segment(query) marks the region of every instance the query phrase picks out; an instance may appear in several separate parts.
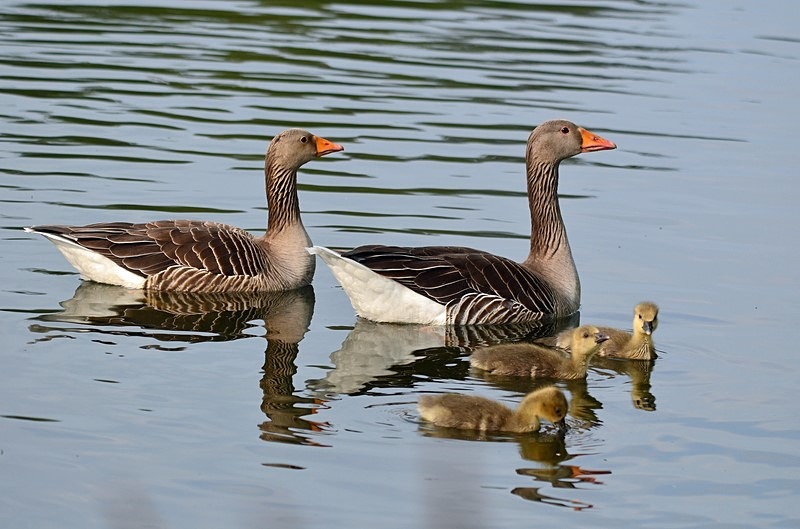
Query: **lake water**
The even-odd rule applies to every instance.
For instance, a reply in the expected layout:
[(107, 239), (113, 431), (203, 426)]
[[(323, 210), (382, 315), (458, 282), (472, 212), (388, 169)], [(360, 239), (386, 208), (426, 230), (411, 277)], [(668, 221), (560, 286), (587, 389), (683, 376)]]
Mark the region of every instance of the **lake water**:
[[(9, 0), (0, 7), (0, 333), (0, 525), (5, 528), (254, 527), (510, 528), (531, 526), (715, 528), (800, 527), (800, 418), (794, 325), (799, 319), (797, 130), (800, 87), (800, 5), (795, 0), (539, 2), (183, 1), (33, 3)], [(655, 340), (661, 357), (649, 368), (613, 361), (594, 366), (585, 384), (560, 384), (572, 398), (567, 436), (452, 435), (420, 423), (415, 407), (418, 394), (452, 390), (485, 395), (513, 404), (533, 386), (529, 381), (484, 379), (467, 366), (471, 346), (518, 338), (526, 329), (429, 329), (358, 322), (344, 294), (321, 263), (311, 289), (243, 300), (154, 296), (82, 282), (51, 244), (21, 230), (28, 225), (188, 217), (221, 221), (257, 232), (264, 230), (263, 153), (272, 134), (297, 125), (344, 145), (346, 150), (302, 168), (299, 202), (314, 243), (346, 248), (368, 243), (468, 245), (519, 259), (527, 253), (529, 222), (524, 190), (524, 146), (531, 127), (553, 117), (566, 117), (618, 143), (618, 150), (578, 156), (561, 166), (560, 200), (583, 287), (581, 321), (629, 327), (634, 304), (652, 298), (662, 309)]]

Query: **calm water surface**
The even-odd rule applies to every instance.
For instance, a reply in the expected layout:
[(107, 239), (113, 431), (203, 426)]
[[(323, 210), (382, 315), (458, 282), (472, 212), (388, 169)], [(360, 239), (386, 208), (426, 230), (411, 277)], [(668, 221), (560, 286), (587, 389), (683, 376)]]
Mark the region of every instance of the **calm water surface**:
[[(800, 424), (794, 337), (798, 287), (796, 139), (800, 8), (795, 1), (575, 2), (208, 2), (5, 2), (0, 9), (0, 332), (0, 519), (6, 528), (194, 527), (524, 527), (547, 524), (606, 527), (799, 527)], [(594, 366), (585, 384), (560, 384), (571, 396), (570, 430), (563, 440), (548, 431), (533, 436), (454, 436), (418, 422), (417, 395), (450, 390), (486, 395), (512, 404), (533, 387), (529, 381), (485, 379), (468, 369), (469, 348), (522, 337), (531, 329), (429, 329), (358, 322), (344, 294), (321, 266), (311, 289), (252, 298), (155, 296), (82, 282), (51, 244), (20, 230), (32, 224), (189, 217), (218, 220), (259, 232), (265, 228), (262, 155), (272, 134), (298, 125), (344, 145), (347, 150), (303, 167), (299, 195), (306, 225), (315, 243), (345, 248), (367, 243), (469, 245), (520, 259), (526, 254), (529, 220), (523, 185), (524, 143), (532, 126), (552, 117), (566, 117), (617, 142), (619, 150), (575, 157), (562, 167), (562, 207), (583, 286), (581, 320), (628, 327), (635, 302), (651, 298), (663, 307), (656, 341), (661, 357), (651, 366), (609, 362)]]

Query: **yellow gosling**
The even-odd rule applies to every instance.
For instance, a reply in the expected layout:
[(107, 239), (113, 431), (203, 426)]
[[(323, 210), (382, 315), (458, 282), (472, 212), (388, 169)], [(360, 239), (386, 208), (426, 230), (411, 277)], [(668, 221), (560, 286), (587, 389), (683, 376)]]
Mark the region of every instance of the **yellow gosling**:
[(558, 426), (560, 430), (566, 429), (565, 419), (568, 409), (567, 399), (561, 391), (553, 386), (549, 386), (530, 393), (522, 400), (515, 411), (501, 403), (483, 397), (463, 394), (423, 395), (419, 398), (418, 407), (422, 418), (440, 427), (470, 430), (522, 433), (535, 432), (540, 429), (540, 420), (544, 419)]
[(489, 347), (473, 352), (470, 361), (472, 366), (494, 375), (507, 376), (525, 376), (534, 378), (573, 379), (582, 379), (586, 377), (589, 361), (608, 337), (596, 327), (588, 325), (571, 330), (573, 350), (570, 355), (561, 350), (539, 344), (525, 343), (503, 344)]
[[(658, 316), (659, 308), (654, 302), (641, 302), (634, 309), (632, 328), (633, 333), (609, 327), (599, 327), (600, 331), (610, 337), (600, 347), (597, 353), (598, 357), (619, 358), (638, 360), (651, 360), (657, 358), (655, 347), (652, 336), (658, 325)], [(557, 339), (557, 346), (571, 351), (572, 336), (569, 332), (562, 332)]]

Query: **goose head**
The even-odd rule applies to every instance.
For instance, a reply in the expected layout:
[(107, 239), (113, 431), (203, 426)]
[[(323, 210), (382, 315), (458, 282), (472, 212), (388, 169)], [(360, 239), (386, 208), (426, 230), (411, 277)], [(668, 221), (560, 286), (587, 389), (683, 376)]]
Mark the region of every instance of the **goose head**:
[(579, 126), (567, 120), (551, 120), (541, 124), (532, 131), (528, 141), (529, 154), (535, 154), (537, 158), (543, 158), (555, 163), (584, 152), (615, 149), (616, 145), (612, 142)]
[(274, 137), (269, 145), (266, 156), (268, 165), (297, 169), (306, 163), (316, 158), (344, 150), (342, 146), (304, 130), (295, 128), (285, 130)]

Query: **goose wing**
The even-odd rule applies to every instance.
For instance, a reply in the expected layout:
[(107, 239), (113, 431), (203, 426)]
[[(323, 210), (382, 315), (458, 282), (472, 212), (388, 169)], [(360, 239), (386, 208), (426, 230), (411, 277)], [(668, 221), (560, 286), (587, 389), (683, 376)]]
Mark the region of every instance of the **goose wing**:
[(144, 277), (154, 275), (174, 266), (182, 266), (226, 276), (241, 275), (254, 275), (264, 270), (267, 265), (264, 253), (251, 235), (245, 231), (228, 225), (205, 221), (179, 220), (165, 220), (143, 223), (128, 223), (124, 222), (100, 223), (83, 226), (34, 226), (32, 231), (59, 237), (102, 255), (128, 271)]
[(459, 323), (467, 323), (471, 320), (513, 321), (514, 316), (525, 315), (530, 319), (535, 319), (534, 314), (553, 314), (556, 310), (556, 298), (551, 288), (539, 277), (518, 263), (503, 257), (470, 248), (437, 246), (415, 248), (377, 245), (359, 247), (343, 255), (369, 268), (377, 273), (400, 283), (415, 292), (446, 306), (456, 307), (465, 314)]

